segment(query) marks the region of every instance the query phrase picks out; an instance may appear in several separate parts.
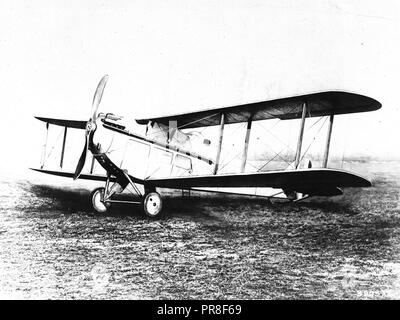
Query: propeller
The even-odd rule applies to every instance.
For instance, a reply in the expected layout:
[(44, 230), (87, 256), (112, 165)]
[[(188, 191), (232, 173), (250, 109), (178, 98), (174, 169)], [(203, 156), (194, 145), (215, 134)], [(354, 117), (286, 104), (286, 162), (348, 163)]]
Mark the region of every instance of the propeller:
[(91, 115), (86, 125), (85, 134), (85, 144), (81, 155), (78, 162), (73, 178), (74, 180), (78, 179), (80, 175), (85, 164), (87, 154), (89, 146), (89, 140), (90, 134), (96, 130), (97, 111), (101, 101), (104, 90), (106, 84), (108, 79), (108, 75), (105, 75), (100, 81), (96, 89), (93, 99), (92, 104)]

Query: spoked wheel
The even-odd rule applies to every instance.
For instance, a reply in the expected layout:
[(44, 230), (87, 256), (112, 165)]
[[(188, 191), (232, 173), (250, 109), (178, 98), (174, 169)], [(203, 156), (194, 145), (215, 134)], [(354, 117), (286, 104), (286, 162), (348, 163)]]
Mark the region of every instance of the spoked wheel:
[(162, 214), (163, 203), (162, 200), (161, 196), (156, 192), (150, 192), (146, 194), (145, 195), (142, 202), (142, 208), (143, 212), (147, 217), (154, 218), (159, 218)]
[(105, 203), (104, 200), (105, 188), (98, 188), (94, 190), (91, 195), (92, 205), (96, 213), (105, 213), (109, 209), (110, 205), (109, 203)]

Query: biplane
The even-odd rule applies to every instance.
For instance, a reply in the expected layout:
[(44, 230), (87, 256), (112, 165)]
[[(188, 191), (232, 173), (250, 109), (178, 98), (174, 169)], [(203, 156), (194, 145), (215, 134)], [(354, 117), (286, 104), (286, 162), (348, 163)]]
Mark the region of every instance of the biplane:
[[(299, 201), (314, 196), (334, 196), (343, 194), (342, 188), (367, 187), (371, 186), (371, 182), (357, 174), (340, 169), (327, 168), (334, 115), (373, 111), (379, 109), (382, 105), (372, 98), (357, 94), (338, 91), (321, 92), (247, 104), (158, 117), (142, 118), (129, 122), (122, 117), (109, 113), (99, 113), (98, 110), (108, 78), (107, 74), (100, 81), (94, 94), (90, 118), (83, 121), (37, 117), (46, 124), (46, 140), (43, 147), (42, 162), (40, 168), (31, 168), (40, 172), (57, 176), (98, 181), (105, 183), (104, 187), (96, 188), (91, 195), (91, 202), (96, 213), (105, 213), (113, 203), (130, 203), (140, 205), (144, 214), (152, 218), (159, 217), (163, 211), (163, 202), (159, 189), (168, 188), (183, 190), (197, 190), (246, 194), (268, 197), (278, 197), (294, 201)], [(289, 120), (300, 119), (295, 156), (285, 170), (258, 170), (249, 172), (246, 167), (252, 123), (271, 119)], [(329, 120), (321, 167), (314, 167), (310, 161), (305, 165), (300, 165), (303, 159), (302, 146), (306, 118), (321, 117)], [(236, 172), (227, 173), (220, 170), (220, 159), (225, 127), (240, 123), (246, 125), (246, 132), (242, 144), (240, 167)], [(83, 150), (74, 170), (64, 170), (63, 165), (68, 131), (74, 129), (83, 131), (85, 139)], [(59, 165), (54, 171), (46, 167), (47, 142), (49, 125), (61, 127), (63, 131)], [(195, 129), (214, 126), (216, 137), (210, 139), (205, 138)], [(130, 200), (120, 200), (117, 195), (128, 189), (135, 196)], [(93, 172), (95, 165), (100, 166), (102, 173)], [(88, 166), (86, 160), (91, 152), (91, 162)], [(194, 147), (196, 141), (201, 147)]]

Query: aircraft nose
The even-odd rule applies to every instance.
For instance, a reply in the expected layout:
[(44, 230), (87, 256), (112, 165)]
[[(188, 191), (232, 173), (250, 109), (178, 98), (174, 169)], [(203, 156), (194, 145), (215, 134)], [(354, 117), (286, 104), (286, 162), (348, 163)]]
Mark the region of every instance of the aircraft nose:
[(91, 152), (100, 153), (108, 153), (111, 149), (112, 143), (113, 145), (113, 140), (114, 133), (107, 129), (103, 127), (101, 119), (97, 119), (96, 122), (96, 130), (92, 132), (92, 141), (94, 150)]

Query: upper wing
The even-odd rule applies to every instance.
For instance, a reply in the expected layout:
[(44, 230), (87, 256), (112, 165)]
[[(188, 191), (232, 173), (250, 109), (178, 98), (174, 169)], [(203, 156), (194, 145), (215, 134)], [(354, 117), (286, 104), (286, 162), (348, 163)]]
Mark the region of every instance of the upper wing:
[(231, 174), (198, 176), (190, 176), (160, 179), (153, 179), (145, 180), (155, 186), (160, 187), (183, 189), (187, 189), (199, 187), (268, 187), (293, 190), (299, 192), (316, 195), (323, 195), (329, 190), (340, 187), (367, 187), (371, 186), (371, 182), (362, 177), (346, 171), (333, 169), (303, 169), (305, 170), (275, 171), (263, 172), (248, 174)]
[(211, 109), (195, 112), (158, 117), (141, 119), (135, 120), (140, 124), (146, 124), (151, 121), (168, 125), (170, 121), (177, 121), (178, 128), (190, 128), (211, 126), (220, 124), (221, 117), (220, 113), (225, 113), (225, 124), (229, 124), (243, 122), (247, 122), (250, 118), (254, 121), (276, 118), (283, 119), (292, 119), (301, 118), (302, 114), (302, 107), (303, 103), (307, 103), (307, 116), (310, 117), (371, 111), (379, 109), (381, 105), (378, 101), (365, 96), (351, 93), (336, 91), (330, 91), (272, 100), (253, 103), (235, 106)]
[(86, 127), (87, 121), (73, 120), (58, 119), (52, 118), (38, 117), (36, 116), (35, 118), (42, 121), (47, 123), (64, 127), (74, 128), (77, 129), (85, 129)]

